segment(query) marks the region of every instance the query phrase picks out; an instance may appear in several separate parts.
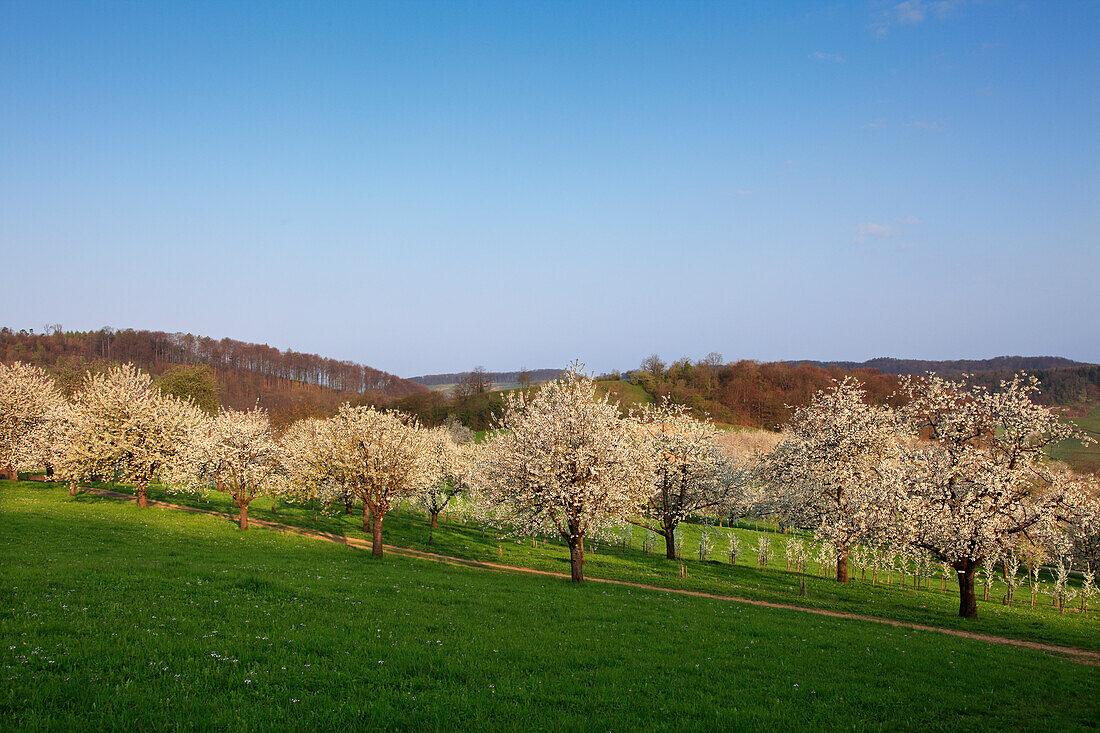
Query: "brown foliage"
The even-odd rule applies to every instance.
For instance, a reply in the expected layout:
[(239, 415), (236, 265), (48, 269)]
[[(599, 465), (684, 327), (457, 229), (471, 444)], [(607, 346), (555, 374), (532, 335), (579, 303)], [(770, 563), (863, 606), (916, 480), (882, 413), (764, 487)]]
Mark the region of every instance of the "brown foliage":
[(764, 363), (745, 360), (716, 366), (712, 361), (695, 363), (685, 360), (676, 361), (666, 369), (657, 370), (653, 361), (648, 359), (642, 370), (632, 373), (632, 379), (659, 398), (666, 397), (678, 403), (687, 405), (701, 413), (708, 413), (716, 421), (776, 430), (791, 416), (791, 406), (807, 405), (814, 393), (829, 386), (833, 380), (852, 374), (864, 382), (871, 401), (878, 404), (885, 403), (897, 385), (897, 377), (880, 373), (873, 369), (844, 370), (837, 368), (826, 369), (808, 364), (794, 365), (780, 362)]
[(145, 331), (103, 329), (92, 332), (61, 332), (38, 334), (0, 328), (0, 362), (24, 361), (46, 368), (65, 394), (78, 390), (86, 371), (99, 372), (112, 363), (129, 362), (157, 376), (177, 365), (210, 367), (217, 382), (221, 405), (247, 410), (258, 404), (268, 410), (274, 424), (284, 425), (299, 417), (328, 416), (344, 401), (376, 403), (427, 392), (427, 388), (368, 366), (233, 340)]

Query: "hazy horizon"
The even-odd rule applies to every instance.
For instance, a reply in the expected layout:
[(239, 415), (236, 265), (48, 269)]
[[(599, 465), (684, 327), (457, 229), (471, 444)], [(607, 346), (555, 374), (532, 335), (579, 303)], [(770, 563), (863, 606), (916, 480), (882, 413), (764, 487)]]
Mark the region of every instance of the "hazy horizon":
[(595, 4), (400, 3), (279, 5), (275, 6), (0, 4), (0, 255), (0, 323), (18, 329), (59, 322), (69, 329), (133, 328), (227, 337), (364, 363), (403, 376), (466, 371), (479, 363), (496, 372), (582, 361), (594, 372), (631, 368), (653, 352), (667, 361), (719, 352), (728, 360), (982, 359), (1002, 355), (1049, 355), (1100, 363), (1100, 135), (1100, 5), (1093, 3), (867, 2), (828, 5), (691, 3)]

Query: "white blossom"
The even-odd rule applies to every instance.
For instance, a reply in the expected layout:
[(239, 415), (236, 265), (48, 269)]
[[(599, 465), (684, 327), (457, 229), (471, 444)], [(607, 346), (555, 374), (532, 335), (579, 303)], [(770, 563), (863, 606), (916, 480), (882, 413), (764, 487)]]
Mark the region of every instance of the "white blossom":
[(68, 475), (77, 480), (100, 478), (133, 485), (138, 489), (138, 506), (148, 506), (147, 490), (150, 483), (161, 477), (177, 454), (186, 444), (191, 433), (199, 427), (203, 417), (201, 411), (191, 403), (164, 395), (153, 383), (151, 377), (131, 364), (122, 364), (103, 374), (88, 375), (73, 401), (73, 426), (65, 449), (63, 462)]
[(734, 471), (720, 447), (718, 429), (708, 420), (700, 420), (693, 417), (687, 407), (663, 401), (660, 405), (644, 405), (633, 413), (651, 451), (655, 470), (652, 492), (643, 509), (641, 517), (632, 521), (666, 538), (666, 558), (675, 560), (674, 534), (678, 524), (689, 516), (715, 510), (728, 505), (731, 488), (734, 483)]
[(272, 495), (279, 487), (286, 462), (284, 448), (274, 434), (266, 411), (258, 407), (248, 411), (224, 409), (216, 416), (203, 418), (197, 428), (190, 432), (187, 443), (177, 454), (171, 464), (168, 479), (174, 489), (202, 494), (211, 489), (228, 492), (238, 507), (240, 529), (248, 529), (248, 505), (257, 495)]
[(975, 616), (974, 572), (987, 555), (1006, 556), (1022, 536), (1035, 540), (1053, 537), (1063, 525), (1076, 520), (1086, 499), (1078, 478), (1051, 468), (1042, 450), (1048, 445), (1082, 434), (1030, 398), (1037, 389), (1037, 379), (1019, 375), (1001, 384), (1001, 391), (995, 392), (931, 375), (921, 378), (903, 378), (902, 391), (909, 401), (900, 411), (913, 430), (927, 439), (905, 455), (896, 527), (903, 541), (928, 550), (957, 570), (960, 589), (960, 616)]
[(0, 365), (0, 475), (6, 474), (14, 481), (19, 470), (32, 470), (43, 466), (48, 460), (50, 419), (56, 419), (64, 401), (50, 377), (39, 367), (20, 362)]
[[(424, 484), (417, 494), (417, 500), (428, 515), (431, 529), (437, 526), (438, 518), (454, 498), (467, 490), (472, 477), (472, 469), (479, 446), (472, 441), (460, 444), (454, 439), (455, 431), (449, 427), (441, 427), (426, 432), (424, 443)], [(431, 533), (428, 544), (432, 543)]]
[(327, 503), (349, 494), (363, 502), (363, 531), (372, 530), (372, 554), (380, 557), (383, 553), (382, 525), (385, 515), (399, 500), (412, 498), (429, 480), (425, 433), (414, 418), (397, 411), (379, 411), (372, 407), (354, 406), (346, 403), (339, 407), (336, 415), (326, 420), (306, 423), (289, 431), (286, 443), (299, 453), (290, 458), (288, 465), (290, 470), (288, 495), (306, 498), (317, 498)]
[(570, 549), (573, 582), (583, 582), (584, 539), (609, 530), (637, 513), (651, 493), (654, 472), (652, 455), (635, 418), (622, 418), (617, 406), (599, 394), (593, 381), (582, 373), (579, 365), (573, 365), (560, 378), (544, 383), (530, 399), (522, 390), (509, 394), (497, 430), (488, 440), (478, 463), (478, 484), (487, 502), (500, 508), (511, 532), (523, 534), (555, 534), (566, 540)]
[(785, 429), (783, 441), (758, 464), (757, 473), (775, 493), (772, 498), (774, 509), (786, 524), (814, 531), (835, 548), (837, 581), (848, 582), (847, 555), (853, 545), (870, 539), (883, 529), (888, 485), (900, 453), (903, 428), (891, 409), (868, 404), (862, 383), (849, 377), (835, 383), (831, 389), (816, 393), (809, 406), (796, 410)]

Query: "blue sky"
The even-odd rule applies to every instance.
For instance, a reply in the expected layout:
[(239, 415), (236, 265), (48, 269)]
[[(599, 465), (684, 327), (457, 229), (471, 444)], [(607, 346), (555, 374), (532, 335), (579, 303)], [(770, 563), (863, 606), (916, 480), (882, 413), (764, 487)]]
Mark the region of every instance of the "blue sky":
[(33, 3), (2, 1), (0, 14), (0, 323), (17, 328), (115, 326), (226, 336), (359, 361), (406, 376), (486, 365), (490, 369), (555, 366), (580, 358), (592, 369), (631, 368), (653, 351), (669, 359), (718, 351), (728, 359), (982, 358), (1002, 354), (1053, 354), (1100, 362), (1100, 4), (1094, 2), (608, 3)]

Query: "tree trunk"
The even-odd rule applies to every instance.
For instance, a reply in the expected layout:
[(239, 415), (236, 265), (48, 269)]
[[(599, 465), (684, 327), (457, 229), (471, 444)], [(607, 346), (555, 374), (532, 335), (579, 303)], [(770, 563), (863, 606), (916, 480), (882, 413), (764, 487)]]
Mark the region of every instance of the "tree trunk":
[(68, 484), (68, 489), (70, 497), (75, 497), (77, 493), (77, 487), (75, 481), (70, 481)]
[[(345, 514), (352, 514), (353, 504), (352, 498), (349, 495), (345, 495)], [(366, 529), (366, 527), (363, 528)]]
[(842, 548), (838, 553), (837, 564), (837, 569), (836, 580), (840, 583), (850, 583), (849, 575), (848, 548)]
[(675, 534), (673, 530), (667, 532), (663, 535), (666, 541), (666, 558), (670, 560), (676, 560), (677, 556), (675, 544)]
[(377, 513), (372, 513), (373, 532), (372, 537), (372, 555), (376, 557), (383, 557), (383, 536), (382, 532), (384, 515)]
[(238, 503), (239, 511), (239, 528), (242, 530), (248, 530), (248, 502), (243, 503)]
[(569, 540), (571, 571), (571, 581), (578, 584), (583, 583), (583, 571), (584, 557), (583, 538), (571, 536)]
[(960, 599), (959, 616), (966, 618), (975, 618), (977, 615), (975, 585), (974, 584), (974, 571), (972, 567), (971, 569), (957, 570), (960, 590)]
[(430, 527), (434, 529), (438, 524), (438, 513), (430, 513)]
[(2, 476), (6, 479), (16, 481), (18, 480), (18, 473), (13, 466), (9, 465), (3, 472)]
[(54, 475), (54, 470), (52, 464), (47, 461), (45, 464), (46, 476), (47, 479), (52, 479)]
[(370, 531), (370, 519), (371, 515), (370, 510), (366, 503), (364, 501), (363, 510), (363, 531), (365, 532)]
[(148, 508), (148, 503), (147, 486), (138, 486), (138, 506), (141, 508)]

